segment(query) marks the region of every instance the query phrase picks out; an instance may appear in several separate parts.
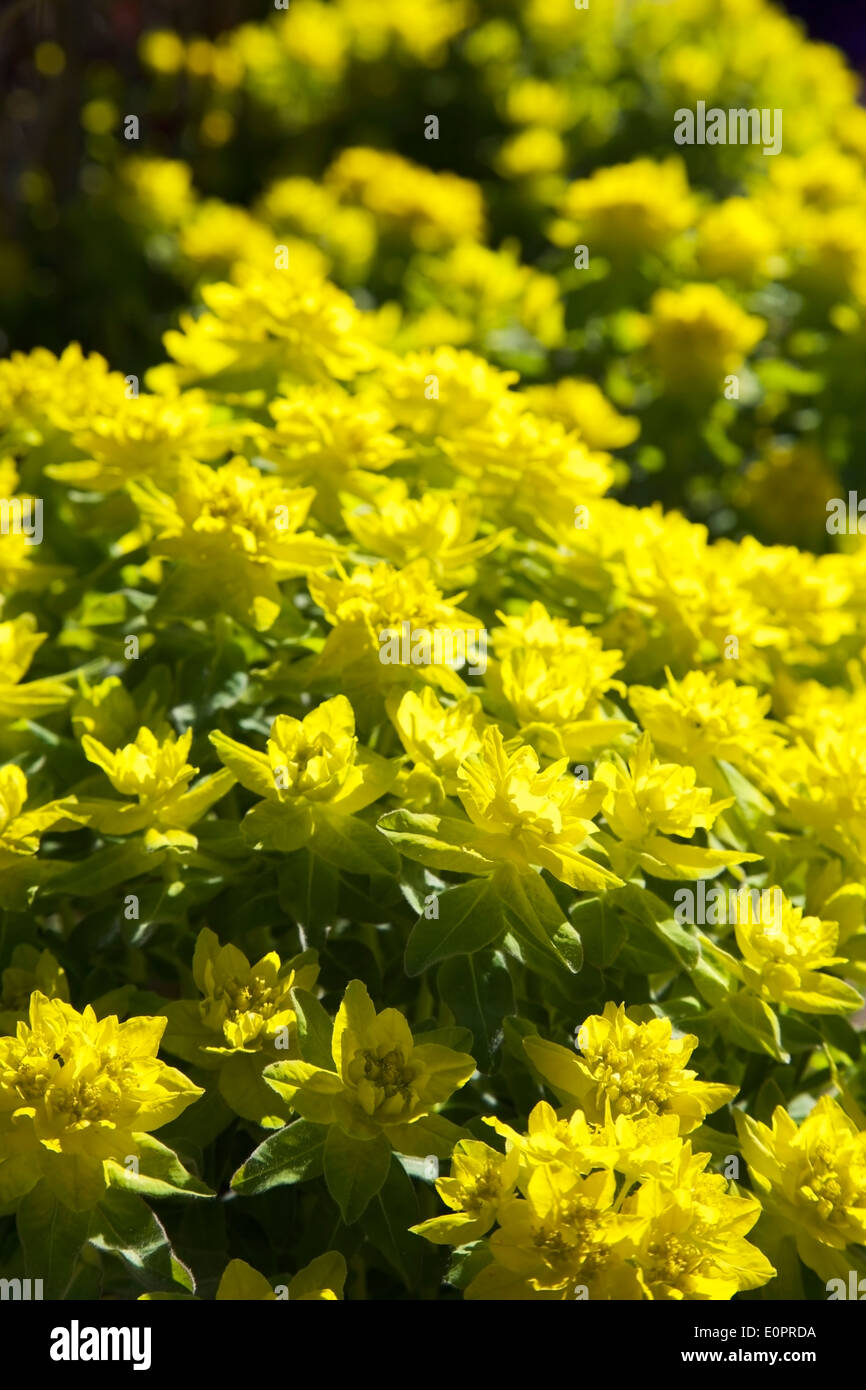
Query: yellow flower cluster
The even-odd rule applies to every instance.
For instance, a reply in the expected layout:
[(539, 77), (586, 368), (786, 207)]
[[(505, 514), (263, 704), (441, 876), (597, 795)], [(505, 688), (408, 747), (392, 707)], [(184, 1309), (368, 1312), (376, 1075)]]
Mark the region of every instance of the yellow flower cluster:
[(486, 1259), (465, 1291), (469, 1299), (635, 1300), (728, 1299), (741, 1290), (759, 1288), (776, 1273), (764, 1254), (745, 1238), (762, 1213), (756, 1197), (740, 1195), (723, 1175), (709, 1170), (710, 1153), (693, 1152), (691, 1141), (682, 1139), (735, 1093), (735, 1088), (703, 1083), (684, 1065), (697, 1040), (693, 1037), (672, 1038), (668, 1019), (638, 1025), (609, 1003), (603, 1015), (587, 1018), (577, 1034), (581, 1057), (532, 1035), (523, 1041), (529, 1059), (565, 1102), (560, 1111), (543, 1101), (534, 1106), (523, 1134), (494, 1117), (486, 1120), (506, 1142), (505, 1154), (479, 1141), (462, 1141), (455, 1147), (450, 1177), (437, 1182), (438, 1192), (453, 1214), (433, 1218), (413, 1229), (433, 1242), (459, 1245), (482, 1238)]

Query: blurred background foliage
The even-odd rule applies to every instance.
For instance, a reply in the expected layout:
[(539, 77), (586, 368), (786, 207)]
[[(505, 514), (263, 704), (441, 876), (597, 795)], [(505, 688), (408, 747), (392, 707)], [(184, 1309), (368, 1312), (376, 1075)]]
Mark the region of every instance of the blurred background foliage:
[[(230, 277), (238, 262), (272, 259), (277, 240), (315, 244), (329, 274), (367, 308), (381, 306), (382, 343), (406, 351), (448, 344), (472, 349), (544, 386), (572, 378), (596, 384), (628, 421), (597, 442), (620, 453), (619, 496), (640, 506), (659, 499), (724, 534), (826, 549), (825, 504), (861, 478), (866, 419), (862, 382), (866, 340), (866, 121), (858, 75), (839, 49), (807, 38), (803, 25), (766, 0), (601, 0), (578, 13), (571, 0), (376, 0), (293, 0), (286, 11), (260, 0), (95, 0), (82, 7), (49, 0), (12, 0), (0, 17), (3, 170), (0, 215), (0, 347), (8, 352), (78, 343), (138, 377), (165, 356), (161, 337), (206, 281)], [(673, 111), (702, 99), (710, 105), (782, 109), (784, 152), (768, 158), (759, 145), (674, 145)], [(852, 6), (821, 8), (799, 3), (821, 37), (850, 43), (855, 62), (863, 58)], [(587, 416), (566, 389), (538, 399), (544, 410), (579, 430)], [(725, 399), (722, 384), (730, 371), (738, 376), (739, 399)], [(574, 244), (590, 246), (590, 267), (574, 268)], [(439, 118), (438, 139), (424, 138), (429, 115)]]

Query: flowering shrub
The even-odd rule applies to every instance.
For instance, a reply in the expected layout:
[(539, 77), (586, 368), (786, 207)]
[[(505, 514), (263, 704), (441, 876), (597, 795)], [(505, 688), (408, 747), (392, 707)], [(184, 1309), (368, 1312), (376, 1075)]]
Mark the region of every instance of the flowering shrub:
[[(705, 34), (707, 5), (636, 5), (621, 33), (616, 5), (586, 12), (543, 0), (475, 22), (459, 0), (371, 8), (343, 0), (244, 26), (213, 44), (150, 33), (141, 54), (158, 84), (192, 73), (215, 146), (241, 94), (303, 127), (332, 119), (349, 74), (391, 60), (435, 70), (459, 44), (492, 116), (517, 128), (492, 148), (503, 187), (489, 209), (476, 181), (370, 146), (344, 148), (316, 179), (276, 178), (251, 210), (199, 197), (184, 166), (140, 154), (115, 168), (119, 215), (146, 220), (190, 301), (143, 380), (82, 347), (14, 353), (0, 364), (3, 481), (10, 501), (38, 503), (45, 535), (0, 531), (0, 1261), (5, 1274), (45, 1276), (55, 1298), (371, 1299), (652, 1300), (825, 1297), (828, 1281), (866, 1272), (866, 1084), (861, 1047), (866, 965), (865, 547), (804, 547), (863, 428), (851, 365), (863, 346), (864, 264), (848, 218), (863, 215), (866, 132), (845, 68), (758, 0), (725, 0), (731, 22)], [(641, 152), (678, 102), (739, 81), (757, 104), (804, 115), (779, 159), (713, 145), (658, 160)], [(746, 515), (758, 496), (778, 496), (806, 448), (826, 467), (779, 536), (724, 534), (695, 518), (701, 478)], [(555, 247), (589, 244), (591, 271), (484, 236), (515, 209)], [(647, 111), (633, 73), (659, 66)], [(769, 76), (761, 54), (780, 42), (790, 58)], [(571, 152), (586, 143), (595, 166), (576, 171)]]

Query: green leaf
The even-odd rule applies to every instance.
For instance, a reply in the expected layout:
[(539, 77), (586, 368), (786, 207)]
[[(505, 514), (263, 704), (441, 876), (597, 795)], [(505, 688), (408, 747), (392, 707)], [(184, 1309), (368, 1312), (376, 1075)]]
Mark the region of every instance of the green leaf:
[(280, 905), (288, 912), (310, 940), (323, 940), (326, 928), (335, 925), (340, 880), (332, 865), (327, 864), (318, 856), (305, 847), (286, 856), (280, 866), (278, 880)]
[(235, 1113), (248, 1120), (267, 1128), (278, 1129), (285, 1125), (289, 1117), (289, 1112), (281, 1100), (263, 1078), (264, 1068), (273, 1060), (267, 1053), (238, 1051), (227, 1058), (219, 1073), (219, 1087), (222, 1097)]
[(722, 1030), (729, 1039), (737, 1045), (751, 1051), (768, 1054), (783, 1063), (790, 1062), (790, 1057), (782, 1045), (779, 1021), (772, 1009), (762, 1000), (743, 989), (725, 1002), (716, 1012)]
[(60, 1201), (44, 1181), (38, 1183), (19, 1203), (16, 1220), (18, 1237), (23, 1251), (25, 1277), (42, 1280), (44, 1299), (64, 1299), (75, 1274), (82, 1248), (87, 1240), (91, 1217), (90, 1211), (73, 1212)]
[(367, 1237), (392, 1265), (409, 1290), (415, 1288), (420, 1278), (424, 1251), (422, 1239), (410, 1232), (409, 1227), (419, 1222), (421, 1218), (415, 1185), (395, 1156), (391, 1162), (385, 1183), (367, 1207), (362, 1220), (362, 1229)]
[[(771, 1124), (774, 1111), (778, 1107), (787, 1108), (787, 1098), (779, 1083), (774, 1075), (769, 1075), (762, 1083), (749, 1109), (751, 1117), (767, 1125)], [(780, 1072), (784, 1078), (786, 1072)], [(789, 1080), (793, 1079), (792, 1075)]]
[(213, 1197), (214, 1192), (186, 1169), (174, 1151), (149, 1134), (138, 1137), (138, 1171), (131, 1171), (126, 1165), (112, 1160), (108, 1165), (107, 1175), (111, 1187), (139, 1194), (143, 1197), (157, 1198), (174, 1196)]
[(289, 853), (295, 852), (308, 841), (312, 832), (312, 817), (305, 806), (296, 807), (263, 799), (248, 811), (241, 824), (241, 836), (245, 843), (258, 850), (268, 850)]
[(753, 829), (772, 817), (773, 805), (747, 777), (730, 763), (719, 759), (719, 767), (732, 794), (736, 799), (736, 808), (739, 812), (746, 827)]
[(314, 1294), (323, 1289), (329, 1289), (341, 1295), (346, 1281), (347, 1269), (345, 1257), (340, 1251), (332, 1250), (314, 1258), (311, 1262), (291, 1278), (288, 1287), (289, 1300), (299, 1300), (308, 1294)]
[(416, 1043), (435, 1043), (455, 1051), (473, 1054), (473, 1035), (469, 1029), (461, 1026), (447, 1026), (439, 1028), (427, 1028), (419, 1027), (413, 1030)]
[(600, 897), (591, 897), (575, 903), (570, 912), (571, 921), (580, 934), (588, 963), (602, 969), (609, 967), (614, 961), (627, 938), (627, 932), (622, 920), (605, 899)]
[(434, 1156), (441, 1159), (451, 1157), (455, 1144), (460, 1140), (472, 1137), (469, 1131), (457, 1125), (441, 1113), (431, 1112), (410, 1124), (389, 1126), (389, 1138), (394, 1149), (400, 1155), (422, 1159)]
[(331, 1049), (333, 1030), (333, 1022), (319, 1001), (307, 991), (295, 988), (292, 992), (296, 1011), (301, 1053), (303, 1060), (326, 1070), (332, 1070), (334, 1066)]
[(192, 1079), (205, 1088), (205, 1093), (176, 1119), (160, 1130), (161, 1140), (171, 1148), (185, 1152), (192, 1148), (205, 1148), (236, 1119), (235, 1115), (220, 1094), (218, 1086), (218, 1075), (211, 1073), (190, 1073)]
[(825, 1015), (822, 1020), (822, 1027), (825, 1038), (835, 1047), (854, 1061), (860, 1056), (862, 1035), (853, 1028), (848, 1018), (830, 1015)]
[(395, 875), (399, 872), (400, 862), (399, 855), (385, 837), (374, 827), (354, 816), (340, 816), (322, 813), (316, 817), (313, 842), (316, 853), (328, 863), (345, 872), (366, 875), (382, 874)]
[(301, 1119), (268, 1137), (235, 1173), (231, 1181), (232, 1189), (245, 1195), (264, 1193), (274, 1187), (306, 1181), (321, 1174), (327, 1127), (313, 1124)]
[(67, 864), (51, 880), (52, 891), (80, 896), (94, 896), (127, 880), (152, 871), (161, 858), (161, 853), (147, 854), (140, 839), (133, 839), (124, 844), (113, 845), (90, 855), (79, 863)]
[(385, 1183), (392, 1160), (392, 1150), (384, 1136), (378, 1135), (370, 1140), (361, 1140), (348, 1135), (338, 1124), (329, 1126), (324, 1155), (324, 1177), (330, 1194), (339, 1207), (344, 1222), (347, 1226), (358, 1220)]
[(583, 963), (583, 950), (578, 930), (566, 917), (556, 898), (540, 875), (534, 872), (519, 874), (509, 866), (502, 866), (496, 872), (493, 880), (496, 891), (507, 908), (512, 921), (517, 921), (547, 953), (551, 951), (574, 975), (581, 970)]
[(437, 973), (437, 986), (440, 997), (452, 1012), (458, 1024), (470, 1030), (473, 1035), (473, 1053), (481, 1071), (493, 1071), (496, 1055), (503, 1043), (503, 1018), (514, 1011), (515, 1005), (512, 981), (503, 954), (499, 951), (481, 951), (469, 956), (454, 957), (443, 964)]
[(473, 841), (485, 840), (484, 833), (468, 820), (396, 810), (380, 817), (378, 824), (380, 831), (407, 857), (431, 868), (482, 875), (490, 872), (496, 867), (495, 862), (486, 858), (481, 851), (472, 848)]
[(701, 947), (701, 954), (696, 964), (690, 972), (693, 983), (707, 1002), (714, 1006), (724, 1002), (739, 987), (740, 977), (736, 970), (737, 961), (704, 934), (700, 932), (698, 937)]
[(137, 1281), (150, 1288), (160, 1284), (179, 1284), (189, 1292), (195, 1292), (195, 1284), (191, 1271), (175, 1256), (163, 1225), (141, 1197), (115, 1188), (109, 1188), (104, 1198), (94, 1210), (89, 1240), (96, 1249), (115, 1255), (129, 1267)]
[(484, 1268), (492, 1261), (493, 1258), (488, 1241), (478, 1240), (457, 1248), (453, 1252), (445, 1278), (446, 1283), (458, 1289), (464, 1290), (480, 1272)]
[(436, 897), (433, 904), (438, 908), (438, 917), (420, 916), (412, 929), (405, 951), (405, 969), (410, 978), (419, 975), (430, 966), (456, 955), (471, 954), (489, 945), (500, 936), (506, 924), (500, 899), (490, 879), (480, 879), (445, 890)]
[(700, 947), (697, 938), (677, 922), (669, 905), (648, 890), (629, 885), (608, 894), (607, 899), (612, 909), (622, 914), (628, 927), (629, 940), (643, 931), (652, 934), (667, 950), (680, 967), (687, 972), (694, 969), (700, 957)]

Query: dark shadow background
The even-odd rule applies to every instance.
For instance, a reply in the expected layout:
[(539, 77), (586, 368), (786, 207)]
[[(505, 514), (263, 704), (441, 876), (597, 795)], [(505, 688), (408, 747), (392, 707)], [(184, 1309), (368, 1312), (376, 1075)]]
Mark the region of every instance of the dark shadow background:
[(866, 74), (866, 3), (862, 0), (786, 0), (785, 8), (791, 14), (804, 20), (811, 38), (818, 41), (832, 43), (845, 51), (852, 66)]

